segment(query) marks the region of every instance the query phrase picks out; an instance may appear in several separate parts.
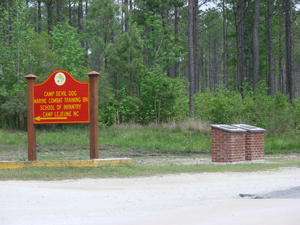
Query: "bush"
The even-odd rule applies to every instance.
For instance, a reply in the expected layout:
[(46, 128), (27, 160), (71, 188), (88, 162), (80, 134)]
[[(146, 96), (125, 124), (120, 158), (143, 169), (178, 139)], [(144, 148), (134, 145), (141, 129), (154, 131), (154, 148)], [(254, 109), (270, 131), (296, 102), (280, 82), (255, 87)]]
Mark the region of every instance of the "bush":
[(5, 102), (4, 102), (0, 108), (3, 121), (3, 126), (6, 126), (11, 128), (20, 129), (25, 129), (27, 124), (27, 96), (26, 92), (22, 91), (18, 92), (19, 93), (9, 95), (9, 96)]
[(300, 97), (294, 101), (294, 107), (290, 104), (289, 97), (284, 95), (279, 92), (273, 98), (267, 94), (266, 88), (262, 85), (259, 89), (254, 92), (245, 92), (243, 98), (241, 94), (235, 92), (231, 92), (227, 90), (220, 90), (214, 93), (208, 90), (207, 92), (195, 95), (195, 118), (211, 124), (222, 124), (245, 123), (267, 129), (267, 132), (277, 135), (290, 131), (300, 130)]
[(195, 118), (203, 120), (203, 121), (215, 124), (228, 124), (235, 123), (239, 122), (241, 117), (243, 108), (242, 99), (241, 95), (237, 93), (228, 91), (223, 89), (216, 93), (212, 93), (209, 91), (203, 94), (199, 94), (195, 96)]

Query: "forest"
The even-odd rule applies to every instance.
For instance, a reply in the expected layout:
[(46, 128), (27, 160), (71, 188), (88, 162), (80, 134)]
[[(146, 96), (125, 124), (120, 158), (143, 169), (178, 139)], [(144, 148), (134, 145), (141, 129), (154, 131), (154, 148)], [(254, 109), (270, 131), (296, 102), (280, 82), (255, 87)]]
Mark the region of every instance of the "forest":
[(272, 133), (280, 134), (290, 130), (300, 133), (300, 39), (299, 8), (298, 1), (288, 0), (115, 0), (0, 0), (0, 128), (26, 129), (27, 118), (26, 93), (26, 75), (31, 74), (38, 76), (35, 83), (41, 83), (56, 69), (68, 70), (79, 81), (88, 81), (87, 73), (93, 70), (99, 72), (99, 111), (98, 121), (101, 126), (125, 123), (156, 124), (174, 121), (181, 122), (187, 119), (199, 120), (205, 123), (247, 123), (265, 128)]

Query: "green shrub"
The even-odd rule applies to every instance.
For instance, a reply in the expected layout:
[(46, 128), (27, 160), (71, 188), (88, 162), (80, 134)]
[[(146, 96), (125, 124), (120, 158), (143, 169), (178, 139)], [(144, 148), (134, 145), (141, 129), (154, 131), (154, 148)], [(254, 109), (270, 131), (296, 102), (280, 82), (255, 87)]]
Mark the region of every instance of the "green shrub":
[(25, 129), (27, 124), (27, 98), (26, 92), (22, 91), (20, 91), (20, 92), (9, 95), (5, 102), (0, 106), (2, 121), (4, 125), (4, 120), (5, 122), (7, 127), (13, 128), (16, 129)]
[(273, 98), (267, 94), (267, 87), (262, 81), (259, 88), (255, 92), (251, 91), (245, 91), (242, 98), (241, 94), (232, 91), (224, 90), (219, 90), (216, 92), (207, 91), (203, 93), (195, 95), (195, 118), (211, 124), (221, 124), (244, 123), (267, 129), (267, 132), (272, 134), (279, 135), (288, 132), (295, 131), (300, 133), (300, 97), (294, 101), (294, 107), (290, 104), (289, 97), (277, 92)]
[(243, 108), (242, 99), (240, 94), (226, 90), (222, 90), (212, 94), (209, 90), (205, 93), (196, 95), (195, 98), (195, 118), (215, 124), (227, 124), (236, 123), (240, 121), (241, 116)]
[(293, 123), (293, 108), (291, 104), (290, 105), (289, 95), (285, 96), (279, 92), (274, 96), (274, 97), (272, 101), (273, 105), (273, 114), (269, 121), (268, 128), (270, 131), (270, 133), (280, 134), (286, 132), (290, 129), (294, 130)]
[(294, 109), (293, 118), (295, 125), (296, 129), (299, 130), (300, 130), (300, 96), (298, 99), (294, 100)]
[(189, 117), (189, 97), (187, 96), (182, 96), (178, 98), (177, 97), (174, 103), (173, 108), (172, 110), (174, 114), (173, 115), (173, 119), (177, 121), (185, 119)]
[(214, 97), (212, 92), (209, 91), (211, 90), (207, 90), (205, 93), (197, 94), (194, 96), (195, 102), (195, 118), (204, 121), (210, 122), (210, 116), (211, 108), (213, 100)]

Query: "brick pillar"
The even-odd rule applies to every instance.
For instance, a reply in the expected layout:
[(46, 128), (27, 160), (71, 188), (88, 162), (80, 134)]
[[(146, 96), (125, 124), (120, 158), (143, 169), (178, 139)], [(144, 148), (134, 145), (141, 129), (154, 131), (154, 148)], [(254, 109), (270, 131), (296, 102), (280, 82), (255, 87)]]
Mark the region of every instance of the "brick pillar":
[(246, 134), (245, 135), (245, 160), (263, 160), (264, 158), (264, 134), (266, 130), (258, 127), (252, 126), (245, 124), (234, 124), (231, 126), (233, 126), (247, 130)]
[(245, 161), (245, 136), (246, 130), (239, 128), (227, 125), (211, 125), (211, 154), (212, 162), (232, 163), (233, 162)]

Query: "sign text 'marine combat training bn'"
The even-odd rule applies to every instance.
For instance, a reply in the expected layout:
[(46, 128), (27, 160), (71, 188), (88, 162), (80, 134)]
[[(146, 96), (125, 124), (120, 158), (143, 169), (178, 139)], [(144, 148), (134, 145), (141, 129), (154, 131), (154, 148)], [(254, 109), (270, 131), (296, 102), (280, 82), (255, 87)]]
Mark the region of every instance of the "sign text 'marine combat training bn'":
[(46, 81), (40, 84), (33, 84), (33, 112), (34, 124), (64, 123), (90, 123), (89, 102), (89, 82), (81, 82), (76, 80), (69, 72), (62, 70), (56, 70), (50, 74)]

